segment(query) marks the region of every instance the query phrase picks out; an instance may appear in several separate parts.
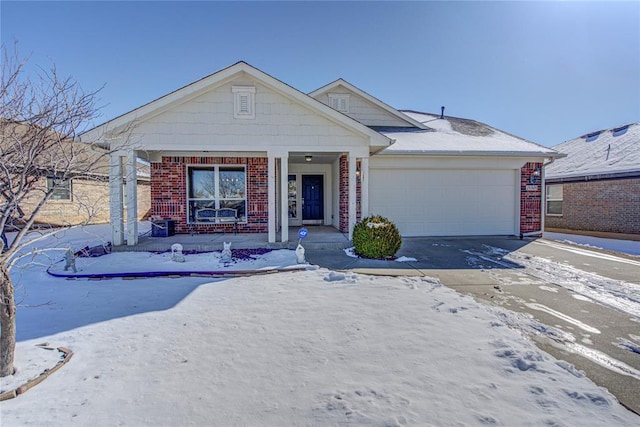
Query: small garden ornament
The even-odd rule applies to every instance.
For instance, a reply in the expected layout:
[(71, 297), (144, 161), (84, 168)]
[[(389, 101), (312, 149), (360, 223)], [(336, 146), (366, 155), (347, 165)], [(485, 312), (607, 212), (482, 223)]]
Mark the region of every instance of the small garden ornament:
[(185, 258), (183, 254), (183, 247), (180, 243), (176, 243), (171, 246), (171, 260), (175, 262), (185, 262)]
[(77, 270), (75, 262), (75, 255), (71, 249), (68, 249), (65, 254), (65, 262), (64, 271), (68, 271), (70, 267), (74, 273), (77, 273)]
[(231, 247), (231, 242), (227, 243), (228, 242), (223, 242), (223, 248), (220, 261), (226, 264), (230, 262), (231, 262), (232, 258)]
[(303, 246), (299, 243), (295, 251), (296, 255), (297, 263), (300, 264), (304, 264), (306, 263), (305, 256), (305, 250)]

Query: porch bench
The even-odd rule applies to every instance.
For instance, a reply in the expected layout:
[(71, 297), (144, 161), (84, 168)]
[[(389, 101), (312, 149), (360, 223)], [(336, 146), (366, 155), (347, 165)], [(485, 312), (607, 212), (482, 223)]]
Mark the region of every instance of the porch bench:
[(239, 219), (237, 209), (229, 208), (222, 208), (218, 209), (212, 208), (203, 208), (195, 210), (195, 223), (233, 223), (234, 227), (234, 235), (237, 231), (237, 226)]

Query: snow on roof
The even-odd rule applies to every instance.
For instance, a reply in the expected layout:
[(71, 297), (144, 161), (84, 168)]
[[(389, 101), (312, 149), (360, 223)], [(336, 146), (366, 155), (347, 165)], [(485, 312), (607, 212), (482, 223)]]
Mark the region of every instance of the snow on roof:
[(517, 155), (555, 157), (559, 154), (554, 150), (506, 133), (477, 121), (446, 116), (442, 119), (437, 115), (406, 110), (400, 110), (406, 115), (424, 124), (431, 129), (425, 130), (407, 128), (395, 129), (391, 128), (379, 129), (384, 135), (395, 140), (394, 144), (384, 150), (382, 154), (422, 153), (429, 154), (457, 154), (480, 155)]
[(567, 154), (567, 157), (557, 160), (546, 168), (546, 179), (580, 179), (588, 177), (594, 178), (599, 177), (604, 178), (632, 174), (640, 175), (640, 122), (616, 128), (592, 132), (552, 147), (558, 151)]

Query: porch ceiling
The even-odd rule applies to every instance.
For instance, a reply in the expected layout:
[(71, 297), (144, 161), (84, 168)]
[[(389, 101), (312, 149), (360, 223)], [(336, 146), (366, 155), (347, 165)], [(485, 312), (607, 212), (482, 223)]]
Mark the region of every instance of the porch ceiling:
[[(289, 153), (289, 163), (300, 164), (321, 164), (332, 163), (338, 159), (342, 153), (310, 152), (312, 151), (303, 153), (293, 152)], [(307, 156), (311, 156), (311, 161), (307, 161), (306, 158)]]

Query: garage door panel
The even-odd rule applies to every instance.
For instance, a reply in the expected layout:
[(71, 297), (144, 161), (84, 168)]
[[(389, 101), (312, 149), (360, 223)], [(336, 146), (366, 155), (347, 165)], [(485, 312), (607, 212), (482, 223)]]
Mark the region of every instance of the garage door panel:
[(516, 192), (516, 170), (450, 170), (416, 169), (403, 170), (395, 169), (370, 169), (370, 213), (383, 215), (395, 222), (404, 236), (471, 235), (515, 234)]

